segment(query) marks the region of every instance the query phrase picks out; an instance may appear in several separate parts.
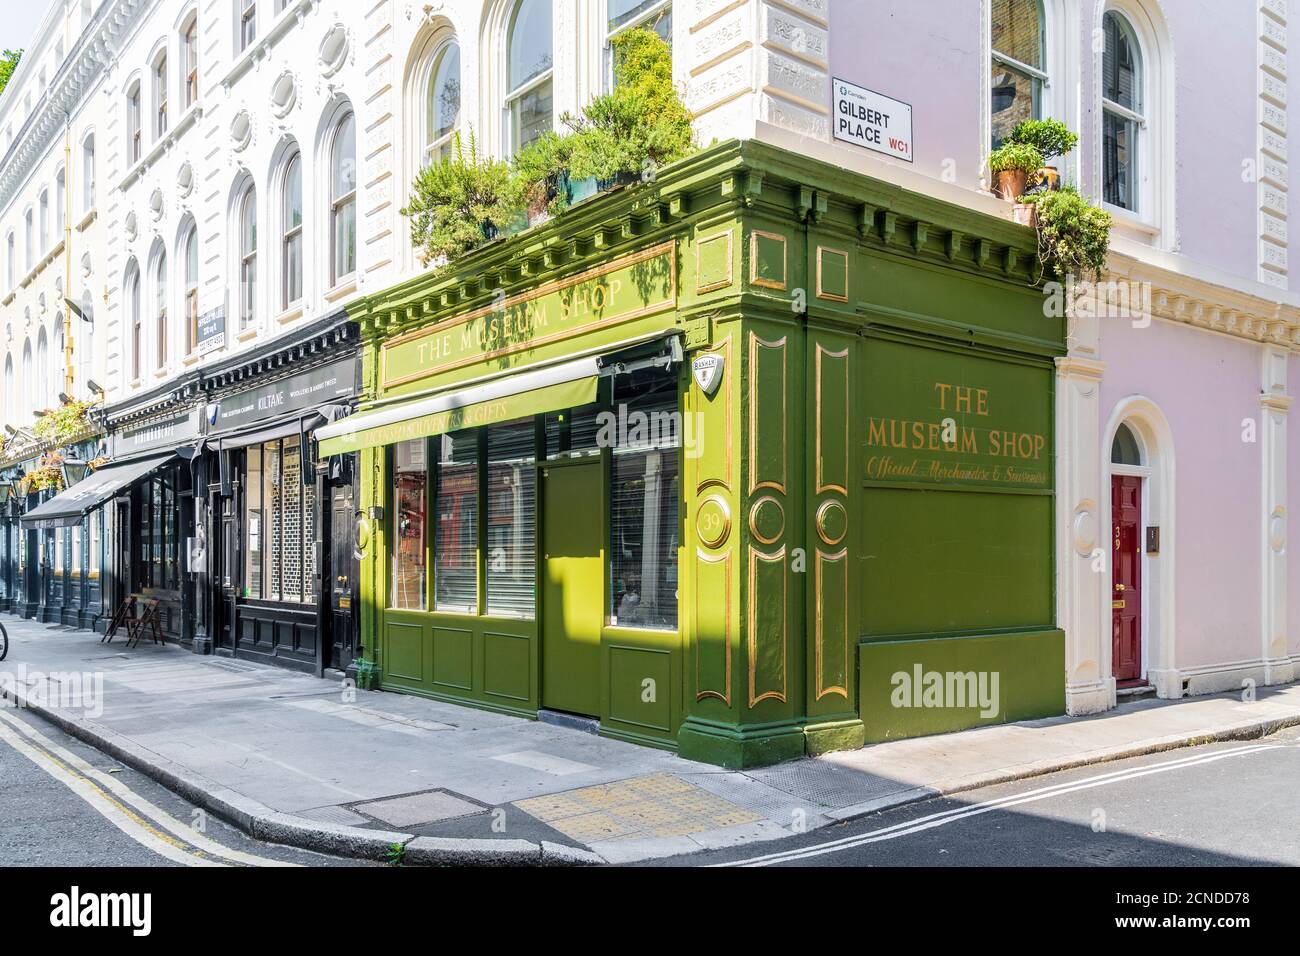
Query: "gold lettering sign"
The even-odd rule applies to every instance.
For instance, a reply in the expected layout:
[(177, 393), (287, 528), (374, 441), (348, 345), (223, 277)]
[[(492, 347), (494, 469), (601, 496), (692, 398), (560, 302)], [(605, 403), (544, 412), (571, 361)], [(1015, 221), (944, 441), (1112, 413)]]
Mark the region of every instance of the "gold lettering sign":
[(538, 288), (385, 342), (381, 352), (381, 379), (384, 389), (473, 364), (501, 357), (676, 307), (676, 242), (670, 241), (614, 260), (578, 275), (548, 283)]

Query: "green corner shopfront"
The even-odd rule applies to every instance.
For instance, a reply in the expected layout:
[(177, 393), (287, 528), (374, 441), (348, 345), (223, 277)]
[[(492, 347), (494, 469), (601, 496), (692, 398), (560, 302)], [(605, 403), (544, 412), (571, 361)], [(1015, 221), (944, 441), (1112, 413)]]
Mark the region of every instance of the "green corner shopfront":
[(362, 453), (362, 638), (383, 687), (532, 717), (544, 709), (598, 718), (601, 732), (728, 766), (748, 766), (880, 740), (1064, 712), (1064, 638), (1054, 626), (1053, 359), (1063, 353), (1063, 320), (1044, 316), (1030, 231), (751, 141), (707, 149), (662, 171), (654, 182), (595, 198), (545, 225), (478, 250), (444, 270), (355, 303), (348, 312), (362, 327), (367, 400), (358, 414), (318, 430), (319, 454)]

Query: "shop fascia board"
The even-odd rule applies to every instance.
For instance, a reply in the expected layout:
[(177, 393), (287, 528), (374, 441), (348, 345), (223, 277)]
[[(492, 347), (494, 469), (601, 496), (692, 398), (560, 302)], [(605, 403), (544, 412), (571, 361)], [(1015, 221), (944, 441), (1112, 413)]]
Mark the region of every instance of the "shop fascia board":
[(201, 393), (198, 369), (167, 380), (143, 395), (136, 395), (105, 406), (98, 416), (110, 430), (175, 409), (188, 407), (198, 400)]
[[(809, 222), (820, 230), (841, 235), (997, 279), (1022, 283), (1036, 259), (1036, 237), (1030, 228), (753, 140), (727, 142), (701, 151), (660, 171), (653, 189), (637, 185), (589, 200), (540, 226), (487, 245), (456, 260), (446, 272), (422, 275), (348, 304), (348, 313), (361, 324), (363, 341), (389, 337), (442, 321), (487, 303), (498, 286), (509, 297), (561, 274), (573, 273), (632, 249), (659, 242), (703, 221), (722, 222), (725, 218), (773, 216), (783, 222)], [(549, 252), (555, 260), (523, 275), (520, 261), (545, 261)], [(937, 252), (955, 242), (959, 256)], [(600, 232), (614, 239), (599, 244), (592, 239)]]

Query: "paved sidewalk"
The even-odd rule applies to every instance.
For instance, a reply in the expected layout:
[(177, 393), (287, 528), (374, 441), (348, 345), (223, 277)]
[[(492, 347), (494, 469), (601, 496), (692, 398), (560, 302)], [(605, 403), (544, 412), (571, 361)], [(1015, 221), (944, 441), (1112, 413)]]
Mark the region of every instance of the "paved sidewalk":
[[(565, 865), (639, 860), (774, 839), (915, 800), (1071, 767), (1229, 737), (1252, 737), (1300, 722), (1300, 686), (1261, 690), (1253, 703), (1227, 695), (1174, 702), (1143, 700), (1091, 718), (1058, 718), (876, 745), (860, 750), (737, 773), (573, 729), (392, 693), (355, 691), (350, 695), (336, 683), (244, 661), (196, 656), (177, 646), (99, 644), (99, 635), (4, 616), (12, 647), (0, 670), (0, 691), (21, 698), (25, 706), (262, 839), (334, 853), (383, 859), (399, 843), (406, 863), (462, 862)], [(70, 699), (68, 674), (102, 675), (102, 698)]]

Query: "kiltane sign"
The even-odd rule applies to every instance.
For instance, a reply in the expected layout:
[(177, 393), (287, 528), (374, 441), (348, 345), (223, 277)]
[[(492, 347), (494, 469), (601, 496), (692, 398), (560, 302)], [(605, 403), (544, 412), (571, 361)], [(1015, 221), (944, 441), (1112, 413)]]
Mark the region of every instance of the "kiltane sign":
[(533, 290), (386, 342), (382, 351), (382, 386), (386, 388), (511, 354), (674, 307), (676, 303), (676, 270), (675, 243), (668, 242), (612, 261), (600, 267), (566, 279), (553, 281)]
[(832, 83), (833, 93), (834, 135), (836, 139), (851, 143), (907, 161), (913, 162), (912, 111), (911, 105), (836, 78)]
[(1004, 487), (1036, 491), (1051, 488), (1050, 398), (1046, 373), (1041, 369), (902, 344), (873, 342), (865, 432), (865, 476), (867, 481)]

